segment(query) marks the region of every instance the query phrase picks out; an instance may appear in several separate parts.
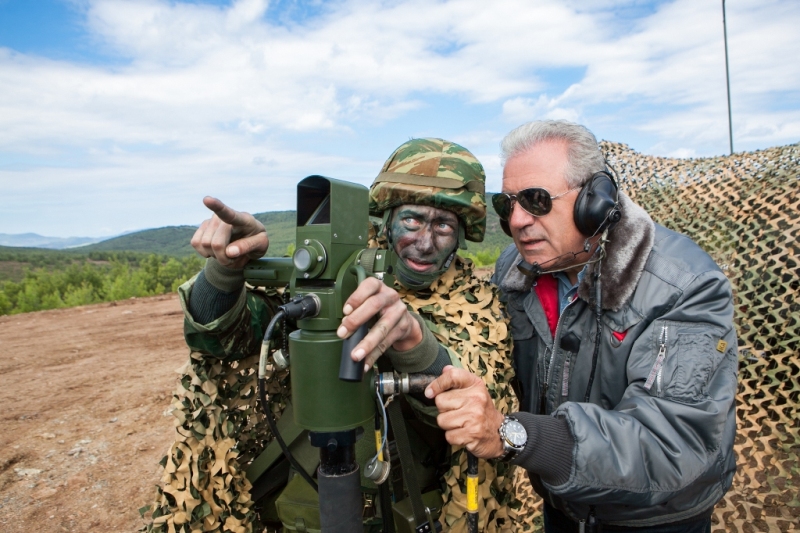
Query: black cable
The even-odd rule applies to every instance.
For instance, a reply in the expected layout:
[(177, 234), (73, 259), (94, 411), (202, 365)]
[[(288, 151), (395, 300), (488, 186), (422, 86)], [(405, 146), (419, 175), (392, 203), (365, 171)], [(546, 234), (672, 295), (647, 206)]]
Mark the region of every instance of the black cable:
[[(290, 354), (289, 355), (288, 334), (288, 321), (284, 319), (282, 323), (282, 351), (286, 359), (289, 360)], [(283, 297), (282, 298), (284, 306), (290, 301), (289, 290), (290, 286), (287, 284), (284, 289)]]
[(601, 263), (599, 262), (593, 275), (595, 288), (595, 304), (596, 326), (596, 333), (595, 344), (593, 353), (591, 371), (584, 399), (584, 402), (589, 402), (590, 395), (596, 370), (599, 355), (599, 351), (601, 339), (601, 319), (602, 315), (601, 296), (601, 292), (600, 271)]
[(264, 379), (258, 379), (259, 393), (267, 422), (282, 450), (284, 455), (293, 467), (309, 484), (317, 493), (319, 490), (317, 484), (299, 464), (293, 456), (279, 433), (275, 422), (268, 409)]
[[(275, 421), (269, 409), (268, 404), (265, 385), (267, 381), (263, 378), (259, 378), (258, 383), (259, 395), (266, 420), (274, 436), (282, 450), (284, 455), (293, 467), (309, 484), (317, 493), (319, 491), (317, 484), (299, 464), (291, 453), (279, 432)], [(284, 310), (279, 310), (273, 317), (268, 326), (264, 336), (264, 342), (268, 345), (276, 323), (284, 316)]]

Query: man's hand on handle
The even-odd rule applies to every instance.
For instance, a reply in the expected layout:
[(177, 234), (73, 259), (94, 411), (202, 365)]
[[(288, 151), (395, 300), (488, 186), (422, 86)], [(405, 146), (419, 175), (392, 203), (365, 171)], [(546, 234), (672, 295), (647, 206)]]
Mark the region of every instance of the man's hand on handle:
[(429, 385), (425, 392), (426, 397), (434, 399), (439, 412), (437, 423), (445, 432), (446, 440), (451, 444), (457, 446), (465, 446), (468, 451), (481, 458), (495, 458), (503, 455), (503, 448), (499, 435), (499, 430), (505, 416), (497, 410), (483, 381), (476, 375), (464, 369), (447, 366), (439, 377)]
[(221, 201), (207, 195), (203, 200), (204, 205), (215, 213), (212, 217), (202, 223), (191, 239), (191, 244), (196, 251), (204, 257), (212, 257), (225, 267), (242, 270), (248, 261), (262, 257), (268, 249), (269, 241), (266, 231), (262, 223), (255, 219), (251, 214), (237, 211), (227, 206)]
[(365, 368), (371, 367), (378, 358), (390, 347), (398, 351), (406, 351), (418, 345), (422, 340), (422, 333), (419, 323), (411, 315), (396, 291), (375, 278), (366, 278), (346, 301), (343, 311), (345, 317), (337, 333), (340, 338), (347, 338), (361, 326), (374, 317), (378, 317), (377, 321), (372, 327), (367, 335), (354, 349), (351, 355), (354, 361), (365, 361)]

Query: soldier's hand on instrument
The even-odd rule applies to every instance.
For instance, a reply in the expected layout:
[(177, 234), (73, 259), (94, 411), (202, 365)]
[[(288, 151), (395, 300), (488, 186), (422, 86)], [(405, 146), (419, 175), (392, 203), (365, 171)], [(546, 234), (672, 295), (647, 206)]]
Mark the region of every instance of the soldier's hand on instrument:
[(341, 338), (346, 338), (353, 334), (360, 326), (374, 317), (379, 317), (365, 337), (351, 352), (351, 356), (354, 361), (364, 361), (365, 369), (371, 367), (378, 358), (390, 347), (400, 351), (406, 351), (418, 345), (422, 340), (422, 332), (418, 322), (411, 315), (396, 291), (375, 278), (366, 278), (346, 301), (343, 311), (345, 317), (336, 334)]
[(486, 458), (495, 458), (503, 455), (503, 448), (499, 434), (499, 429), (505, 417), (496, 408), (483, 381), (476, 375), (464, 369), (446, 366), (442, 374), (425, 389), (426, 397), (434, 399), (439, 412), (437, 423), (445, 432), (446, 441), (455, 446), (464, 446), (477, 457)]
[(249, 213), (239, 212), (229, 207), (219, 200), (207, 195), (203, 200), (204, 205), (209, 209), (214, 212), (213, 216), (202, 223), (191, 239), (191, 244), (196, 251), (204, 257), (212, 257), (228, 268), (242, 269), (249, 260), (261, 257), (267, 252), (269, 241), (264, 225)]

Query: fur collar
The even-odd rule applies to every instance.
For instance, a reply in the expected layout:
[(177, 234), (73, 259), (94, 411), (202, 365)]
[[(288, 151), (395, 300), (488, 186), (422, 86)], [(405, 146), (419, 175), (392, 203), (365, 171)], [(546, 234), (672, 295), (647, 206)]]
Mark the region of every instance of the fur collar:
[[(620, 192), (620, 206), (622, 218), (609, 233), (605, 259), (601, 263), (602, 305), (605, 310), (618, 311), (632, 295), (640, 278), (654, 242), (655, 225), (648, 213), (638, 206), (624, 193)], [(522, 258), (518, 252), (500, 285), (501, 289), (509, 291), (526, 291), (530, 289), (530, 280), (521, 274), (515, 266)], [(593, 263), (588, 266), (587, 271), (579, 288), (579, 296), (586, 301), (591, 301), (590, 294), (593, 274), (599, 263)]]

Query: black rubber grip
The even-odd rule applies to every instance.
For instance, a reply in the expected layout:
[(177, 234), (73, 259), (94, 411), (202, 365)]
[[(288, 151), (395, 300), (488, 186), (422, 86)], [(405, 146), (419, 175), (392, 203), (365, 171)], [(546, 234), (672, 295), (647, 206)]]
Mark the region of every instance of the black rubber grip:
[(363, 531), (362, 516), (363, 505), (360, 481), (360, 471), (357, 467), (353, 472), (344, 475), (334, 476), (327, 476), (318, 470), (318, 476), (320, 511), (320, 517), (322, 529), (325, 533), (355, 533)]
[(348, 338), (343, 341), (340, 364), (339, 375), (340, 380), (351, 382), (361, 382), (363, 377), (364, 369), (364, 361), (353, 361), (351, 357), (351, 353), (357, 344), (363, 340), (368, 331), (366, 325), (362, 325)]

